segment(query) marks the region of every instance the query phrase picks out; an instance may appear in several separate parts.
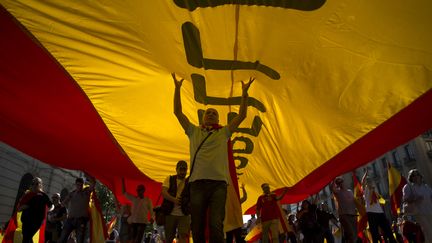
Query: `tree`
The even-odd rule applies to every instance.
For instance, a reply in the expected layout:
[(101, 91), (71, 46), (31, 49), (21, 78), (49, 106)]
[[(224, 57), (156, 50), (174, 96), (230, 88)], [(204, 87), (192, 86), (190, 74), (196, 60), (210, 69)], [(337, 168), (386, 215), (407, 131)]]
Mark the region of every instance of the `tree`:
[(113, 217), (116, 215), (116, 199), (111, 191), (103, 184), (98, 181), (97, 181), (95, 189), (96, 193), (97, 196), (100, 202), (101, 209), (106, 221), (108, 222)]

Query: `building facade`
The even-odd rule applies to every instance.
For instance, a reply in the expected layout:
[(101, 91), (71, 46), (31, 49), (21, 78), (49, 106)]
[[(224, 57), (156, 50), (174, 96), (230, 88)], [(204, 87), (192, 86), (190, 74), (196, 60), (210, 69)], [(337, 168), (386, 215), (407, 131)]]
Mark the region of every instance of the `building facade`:
[(21, 196), (29, 187), (33, 178), (38, 177), (42, 178), (44, 186), (44, 191), (50, 196), (55, 193), (60, 193), (63, 195), (74, 188), (75, 178), (84, 176), (82, 172), (63, 169), (51, 166), (33, 158), (11, 147), (4, 143), (0, 142), (0, 169), (1, 173), (0, 180), (0, 226), (4, 225), (11, 217)]
[(390, 196), (389, 194), (388, 175), (387, 168), (388, 164), (395, 168), (407, 179), (408, 173), (411, 169), (418, 169), (423, 175), (424, 182), (431, 186), (432, 186), (432, 130), (427, 132), (406, 143), (401, 145), (377, 158), (366, 165), (357, 169), (356, 174), (359, 179), (362, 177), (365, 169), (369, 167), (370, 178), (374, 180), (380, 194), (384, 196), (387, 200)]

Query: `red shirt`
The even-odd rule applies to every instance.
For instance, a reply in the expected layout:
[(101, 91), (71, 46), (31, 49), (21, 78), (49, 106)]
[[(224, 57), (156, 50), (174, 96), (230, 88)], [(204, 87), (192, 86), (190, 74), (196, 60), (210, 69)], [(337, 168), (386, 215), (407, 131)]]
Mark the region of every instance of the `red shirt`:
[(263, 222), (279, 218), (279, 213), (278, 211), (280, 210), (276, 199), (276, 194), (271, 194), (267, 195), (262, 195), (258, 198), (257, 203), (257, 209), (256, 207), (257, 212), (260, 212), (261, 220)]

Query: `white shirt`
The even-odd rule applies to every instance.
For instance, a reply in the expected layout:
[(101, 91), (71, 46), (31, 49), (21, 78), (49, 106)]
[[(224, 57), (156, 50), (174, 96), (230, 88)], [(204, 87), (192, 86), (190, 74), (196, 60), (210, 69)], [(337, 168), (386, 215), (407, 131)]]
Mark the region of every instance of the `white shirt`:
[(131, 214), (130, 219), (131, 223), (141, 223), (148, 224), (149, 222), (148, 217), (148, 213), (150, 213), (151, 217), (154, 218), (152, 202), (151, 201), (148, 197), (140, 198), (127, 193), (124, 194), (127, 199), (129, 199), (132, 203)]
[(432, 190), (428, 185), (424, 184), (417, 185), (419, 184), (408, 183), (410, 184), (406, 184), (403, 188), (403, 198), (405, 199), (410, 197), (413, 195), (417, 196), (421, 196), (424, 198), (423, 199), (412, 202), (411, 203), (415, 205), (417, 214), (428, 215), (432, 215)]
[(364, 189), (364, 196), (366, 212), (377, 213), (384, 213), (384, 212), (381, 205), (380, 206), (379, 199), (378, 195), (377, 193), (377, 198), (375, 203), (371, 204), (372, 191), (366, 186)]

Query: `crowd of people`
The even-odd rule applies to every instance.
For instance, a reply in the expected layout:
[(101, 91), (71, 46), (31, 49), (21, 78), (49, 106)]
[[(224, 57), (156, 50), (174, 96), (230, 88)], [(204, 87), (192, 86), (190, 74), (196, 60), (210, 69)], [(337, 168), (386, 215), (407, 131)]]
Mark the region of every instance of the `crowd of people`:
[[(164, 215), (163, 226), (163, 233), (154, 228), (156, 217), (151, 199), (145, 195), (145, 185), (136, 186), (136, 196), (126, 192), (125, 180), (122, 178), (122, 192), (132, 205), (122, 205), (119, 212), (118, 235), (114, 235), (115, 241), (127, 243), (141, 243), (146, 238), (145, 233), (150, 226), (152, 233), (159, 232), (167, 242), (188, 242), (191, 234), (194, 242), (201, 243), (244, 242), (241, 236), (241, 227), (224, 233), (224, 224), (229, 176), (229, 154), (228, 147), (231, 136), (247, 116), (248, 91), (255, 78), (250, 78), (248, 83), (242, 83), (242, 92), (239, 113), (224, 126), (219, 125), (219, 115), (216, 109), (210, 107), (203, 113), (202, 123), (198, 125), (192, 124), (182, 111), (181, 94), (182, 80), (172, 73), (175, 86), (174, 99), (174, 113), (189, 139), (191, 168), (187, 178), (188, 164), (184, 161), (179, 161), (176, 166), (176, 174), (168, 176), (164, 181), (162, 187), (163, 202), (161, 208)], [(289, 212), (282, 210), (279, 202), (288, 191), (287, 187), (278, 195), (271, 191), (268, 182), (261, 185), (263, 194), (257, 198), (256, 213), (246, 225), (247, 231), (260, 224), (261, 230), (261, 242), (299, 242), (310, 243), (335, 242), (333, 228), (341, 230), (345, 242), (351, 243), (358, 242), (358, 202), (342, 178), (338, 177), (330, 184), (337, 210), (336, 214), (330, 211), (326, 203), (319, 202), (317, 198), (303, 201), (296, 212)], [(43, 190), (41, 178), (35, 178), (30, 189), (23, 197), (18, 206), (18, 211), (22, 211), (22, 230), (24, 243), (32, 242), (32, 237), (39, 229), (47, 215), (46, 242), (72, 242), (82, 243), (88, 241), (89, 218), (88, 207), (91, 193), (94, 189), (95, 180), (89, 176), (88, 186), (84, 186), (84, 179), (78, 178), (75, 183), (76, 188), (61, 201), (60, 194), (56, 193), (50, 199)], [(432, 242), (432, 189), (424, 183), (418, 170), (411, 170), (408, 177), (409, 182), (403, 189), (403, 219), (400, 223), (401, 229), (395, 225), (391, 225), (380, 202), (378, 193), (372, 180), (368, 179), (367, 170), (362, 180), (364, 194), (362, 202), (366, 212), (372, 242), (398, 242), (401, 237), (410, 242)], [(281, 222), (286, 219), (286, 228), (281, 231)], [(247, 199), (247, 195), (243, 185), (243, 201)], [(46, 207), (50, 211), (46, 215)]]
[[(259, 197), (256, 205), (258, 219), (253, 215), (246, 225), (248, 233), (257, 223), (261, 223), (262, 233), (261, 242), (269, 242), (269, 237), (273, 238), (272, 242), (289, 242), (294, 243), (298, 242), (309, 243), (336, 242), (336, 238), (340, 238), (338, 242), (371, 242), (375, 243), (382, 242), (432, 242), (430, 234), (432, 227), (432, 189), (422, 180), (422, 176), (416, 168), (408, 173), (408, 182), (403, 189), (403, 207), (400, 215), (392, 215), (392, 222), (388, 219), (385, 208), (385, 201), (378, 192), (372, 179), (368, 177), (368, 170), (362, 178), (363, 198), (356, 198), (352, 190), (348, 188), (343, 178), (339, 177), (332, 181), (330, 185), (337, 211), (333, 213), (325, 202), (319, 202), (318, 197), (302, 201), (292, 213), (285, 212), (288, 228), (283, 232), (277, 225), (284, 224), (278, 218), (278, 207), (276, 203), (285, 193), (285, 191), (279, 196), (270, 192), (268, 183), (262, 184), (263, 195)], [(358, 232), (361, 207), (363, 207), (367, 221), (363, 232)]]
[[(393, 224), (389, 221), (380, 202), (380, 197), (372, 180), (368, 178), (367, 170), (362, 179), (364, 192), (362, 201), (367, 215), (369, 236), (366, 241), (358, 239), (357, 224), (358, 213), (353, 192), (347, 188), (343, 179), (338, 177), (330, 185), (337, 208), (337, 213), (331, 212), (326, 202), (319, 202), (318, 197), (302, 201), (296, 211), (290, 212), (283, 210), (282, 216), (286, 218), (288, 227), (283, 231), (280, 230), (281, 221), (279, 217), (280, 208), (279, 202), (287, 192), (286, 188), (279, 196), (271, 191), (268, 182), (261, 185), (263, 193), (257, 200), (256, 207), (256, 212), (240, 231), (240, 237), (229, 236), (230, 232), (224, 232), (223, 240), (218, 242), (244, 242), (245, 234), (260, 224), (262, 231), (261, 242), (289, 242), (293, 243), (300, 242), (308, 243), (335, 242), (334, 232), (341, 231), (344, 242), (430, 242), (432, 210), (432, 189), (422, 181), (422, 176), (418, 170), (414, 169), (409, 172), (407, 184), (403, 187), (403, 211), (398, 221)], [(91, 192), (94, 188), (94, 179), (90, 178), (88, 185), (84, 187), (84, 178), (77, 178), (75, 182), (76, 189), (69, 193), (62, 201), (59, 193), (54, 193), (50, 199), (43, 190), (43, 183), (41, 178), (35, 177), (32, 182), (30, 189), (24, 194), (19, 203), (17, 209), (21, 214), (23, 242), (32, 242), (33, 235), (38, 231), (46, 217), (45, 242), (88, 242), (89, 217), (87, 208)], [(184, 161), (178, 161), (176, 168), (176, 174), (167, 177), (163, 183), (162, 192), (164, 203), (170, 205), (164, 209), (165, 221), (163, 227), (155, 227), (153, 206), (151, 200), (144, 195), (145, 189), (144, 185), (138, 185), (136, 189), (136, 195), (127, 193), (123, 182), (123, 193), (131, 202), (131, 206), (125, 204), (120, 208), (118, 229), (119, 233), (114, 236), (114, 242), (134, 243), (143, 242), (150, 242), (151, 236), (156, 235), (154, 242), (188, 242), (191, 232), (191, 216), (181, 207), (181, 195), (188, 180), (187, 175), (188, 164)], [(248, 196), (242, 184), (243, 194), (243, 201)], [(205, 239), (212, 241), (209, 232), (205, 233)], [(150, 228), (150, 234), (144, 234)], [(45, 216), (46, 208), (50, 210)]]
[[(88, 185), (84, 186), (84, 178), (77, 178), (75, 182), (76, 188), (65, 196), (62, 202), (60, 193), (55, 193), (50, 197), (43, 191), (43, 182), (41, 178), (35, 177), (32, 181), (30, 188), (24, 194), (19, 201), (17, 208), (17, 212), (21, 212), (20, 220), (22, 224), (21, 229), (23, 243), (32, 243), (34, 235), (39, 232), (39, 234), (44, 234), (44, 238), (46, 242), (69, 242), (71, 241), (79, 243), (86, 242), (89, 228), (88, 226), (90, 217), (88, 209), (89, 205), (90, 195), (94, 191), (95, 181), (92, 177), (88, 177)], [(41, 227), (45, 221), (45, 232), (40, 232)]]

